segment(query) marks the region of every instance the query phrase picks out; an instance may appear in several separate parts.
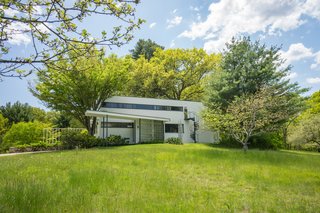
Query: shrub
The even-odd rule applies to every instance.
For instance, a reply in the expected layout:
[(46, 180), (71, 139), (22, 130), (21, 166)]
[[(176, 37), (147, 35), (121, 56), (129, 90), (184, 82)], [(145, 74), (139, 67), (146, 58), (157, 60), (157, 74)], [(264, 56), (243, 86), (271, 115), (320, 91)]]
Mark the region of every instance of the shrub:
[[(230, 136), (229, 135), (221, 134), (219, 143), (216, 145), (229, 148), (242, 148), (242, 144), (241, 144), (234, 139)], [(250, 149), (250, 144), (249, 147)]]
[(68, 132), (63, 132), (61, 136), (61, 140), (62, 144), (65, 149), (73, 149), (77, 147), (84, 148), (90, 148), (100, 146), (104, 147), (107, 146), (111, 146), (124, 145), (128, 144), (128, 141), (120, 136), (116, 135), (112, 135), (106, 138), (96, 138), (93, 136), (89, 135), (87, 131), (78, 132), (74, 131), (70, 131)]
[(271, 149), (275, 150), (281, 148), (283, 148), (283, 142), (282, 138), (279, 133), (273, 132), (275, 133), (263, 133), (252, 137), (249, 142), (250, 143), (249, 148), (251, 147), (252, 148), (267, 149)]
[(36, 143), (41, 141), (43, 136), (43, 128), (50, 127), (48, 126), (50, 125), (39, 122), (35, 121), (36, 122), (22, 122), (15, 124), (13, 124), (9, 130), (6, 133), (3, 138), (3, 143), (2, 141), (1, 147), (4, 151), (5, 150), (9, 149), (9, 147), (14, 146), (27, 144)]
[(164, 142), (171, 144), (182, 145), (183, 144), (181, 138), (176, 138), (172, 137), (172, 138), (165, 139), (167, 140)]
[[(282, 138), (279, 133), (264, 133), (257, 135), (253, 136), (250, 138), (248, 144), (250, 150), (250, 148), (267, 149), (271, 149), (275, 150), (281, 148), (283, 143)], [(221, 135), (221, 138), (219, 143), (218, 146), (226, 147), (231, 148), (242, 148), (242, 144), (238, 142), (234, 139), (231, 137), (227, 135)]]
[(125, 139), (118, 135), (110, 135), (110, 136), (106, 138), (107, 145), (112, 146), (121, 145), (125, 145), (130, 143)]
[(86, 148), (90, 148), (96, 146), (97, 146), (97, 141), (95, 137), (88, 134), (89, 133), (85, 130), (80, 132), (76, 131), (66, 131), (62, 132), (61, 138), (62, 146), (66, 149), (73, 149), (77, 147)]
[(10, 147), (9, 151), (10, 153), (21, 152), (38, 151), (56, 150), (62, 149), (61, 148), (61, 142), (51, 143), (42, 142), (38, 142), (38, 143), (25, 144), (21, 145), (17, 145), (14, 147)]

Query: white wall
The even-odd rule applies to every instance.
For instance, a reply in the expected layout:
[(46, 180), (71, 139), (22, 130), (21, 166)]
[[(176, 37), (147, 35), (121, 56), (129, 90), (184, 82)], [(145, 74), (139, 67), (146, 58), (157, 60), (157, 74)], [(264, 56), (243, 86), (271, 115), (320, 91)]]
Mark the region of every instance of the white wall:
[[(185, 101), (145, 98), (127, 97), (115, 96), (106, 100), (106, 102), (120, 103), (143, 104), (152, 105), (175, 106), (183, 107), (188, 109), (188, 112), (193, 112), (199, 120), (200, 128), (201, 129), (198, 133), (198, 142), (205, 142), (210, 143), (214, 142), (213, 139), (213, 133), (210, 131), (204, 129), (203, 124), (201, 117), (201, 112), (204, 108), (203, 104), (199, 102)], [(180, 124), (184, 124), (184, 131), (182, 141), (189, 143), (194, 142), (192, 138), (190, 137), (190, 133), (193, 128), (193, 121), (188, 120), (184, 120), (184, 111), (172, 111), (152, 110), (132, 109), (110, 108), (101, 108), (100, 111), (105, 111), (126, 114), (146, 116), (155, 117), (169, 118), (171, 120), (165, 123)], [(179, 137), (178, 133), (165, 133), (165, 139), (172, 137)], [(139, 133), (138, 129), (136, 129), (137, 133), (136, 136), (138, 142)], [(113, 121), (123, 122), (119, 119), (113, 119)], [(138, 126), (138, 120), (137, 123)]]

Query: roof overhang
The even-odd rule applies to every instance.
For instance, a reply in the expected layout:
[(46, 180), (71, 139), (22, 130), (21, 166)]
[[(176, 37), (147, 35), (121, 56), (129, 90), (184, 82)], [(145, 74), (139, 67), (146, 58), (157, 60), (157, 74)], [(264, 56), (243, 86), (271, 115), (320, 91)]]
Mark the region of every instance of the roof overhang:
[(171, 119), (162, 117), (144, 116), (140, 115), (126, 114), (110, 112), (106, 112), (98, 111), (87, 110), (85, 113), (86, 116), (99, 117), (103, 117), (108, 116), (118, 118), (136, 119), (154, 120), (167, 122), (170, 121), (170, 120)]

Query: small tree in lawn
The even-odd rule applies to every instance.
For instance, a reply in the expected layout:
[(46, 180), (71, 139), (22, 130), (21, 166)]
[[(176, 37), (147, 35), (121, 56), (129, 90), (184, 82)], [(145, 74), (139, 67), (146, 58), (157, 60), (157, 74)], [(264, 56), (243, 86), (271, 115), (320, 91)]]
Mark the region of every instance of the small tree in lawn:
[(237, 141), (242, 144), (245, 151), (248, 149), (248, 142), (251, 137), (265, 131), (269, 131), (275, 128), (277, 128), (280, 123), (285, 121), (286, 116), (285, 112), (276, 110), (280, 106), (282, 105), (285, 100), (283, 97), (276, 95), (272, 89), (264, 89), (254, 94), (244, 95), (235, 98), (235, 99), (228, 107), (225, 112), (220, 109), (206, 111), (204, 116), (208, 126), (229, 135)]

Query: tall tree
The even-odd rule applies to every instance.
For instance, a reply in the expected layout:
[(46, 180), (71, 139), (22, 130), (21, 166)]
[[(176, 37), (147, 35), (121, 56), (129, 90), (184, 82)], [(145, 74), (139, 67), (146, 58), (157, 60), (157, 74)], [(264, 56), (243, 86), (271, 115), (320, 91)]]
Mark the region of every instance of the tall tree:
[(149, 61), (141, 56), (132, 66), (129, 73), (130, 79), (127, 85), (127, 92), (129, 95), (146, 97), (163, 98), (182, 100), (200, 100), (203, 94), (205, 82), (207, 78), (213, 71), (217, 69), (220, 61), (220, 55), (216, 54), (208, 54), (202, 49), (171, 49), (165, 50), (157, 49), (153, 58)]
[(3, 116), (3, 117), (7, 118), (10, 125), (12, 125), (13, 123), (24, 122), (22, 121), (26, 122), (33, 121), (34, 119), (32, 112), (32, 107), (26, 103), (24, 104), (23, 104), (18, 101), (13, 104), (9, 103), (11, 102), (6, 103), (6, 105), (0, 107), (0, 111)]
[(153, 56), (157, 48), (164, 49), (164, 47), (149, 39), (148, 40), (140, 39), (139, 40), (134, 47), (135, 48), (130, 50), (131, 54), (133, 59), (138, 59), (141, 55), (145, 56), (143, 57), (149, 61)]
[[(303, 110), (304, 102), (304, 98), (300, 95), (307, 90), (299, 87), (298, 83), (292, 83), (286, 78), (292, 66), (284, 66), (284, 61), (279, 53), (280, 48), (275, 46), (268, 48), (264, 45), (259, 43), (259, 41), (253, 42), (247, 36), (239, 39), (234, 39), (226, 45), (226, 50), (224, 51), (220, 70), (212, 75), (208, 85), (205, 104), (209, 109), (213, 111), (218, 107), (220, 108), (222, 113), (227, 113), (230, 104), (239, 97), (246, 95), (255, 94), (263, 88), (273, 88), (273, 96), (279, 97), (275, 101), (284, 100), (276, 104), (277, 108), (271, 108), (285, 116), (277, 124), (273, 123), (272, 124), (284, 129), (283, 133), (285, 139), (287, 136), (287, 128), (291, 121)], [(268, 112), (273, 114), (273, 111)]]
[[(56, 66), (61, 68), (59, 69), (54, 69), (50, 67), (43, 71), (38, 73), (38, 81), (34, 88), (30, 87), (31, 92), (38, 98), (44, 102), (49, 108), (66, 113), (80, 121), (88, 130), (90, 134), (95, 134), (96, 120), (85, 116), (86, 110), (98, 110), (106, 99), (115, 94), (121, 89), (125, 81), (125, 76), (127, 68), (124, 59), (117, 58), (115, 55), (102, 59), (96, 56), (89, 55), (87, 56), (81, 57), (76, 60), (72, 56), (63, 61), (57, 62)], [(92, 52), (89, 54), (96, 54), (96, 52)]]
[[(34, 69), (39, 69), (39, 65), (49, 65), (53, 62), (60, 60), (60, 56), (64, 55), (73, 50), (75, 58), (82, 56), (87, 52), (97, 46), (104, 47), (120, 46), (131, 40), (133, 36), (132, 32), (142, 24), (143, 20), (135, 18), (135, 10), (134, 6), (139, 3), (139, 0), (80, 0), (74, 1), (52, 0), (4, 0), (0, 4), (0, 77), (11, 76), (23, 76), (27, 75)], [(120, 23), (111, 28), (111, 32), (101, 31), (100, 36), (88, 31), (79, 25), (87, 20), (87, 18), (94, 15), (98, 18), (103, 19), (110, 18), (110, 24), (116, 18)], [(22, 55), (10, 54), (11, 45), (17, 37), (19, 38), (23, 37), (25, 41), (30, 42), (32, 49), (28, 51), (29, 55), (23, 54)], [(32, 69), (27, 72), (21, 72), (24, 65), (31, 65), (24, 68)]]
[(214, 73), (209, 84), (207, 100), (207, 105), (214, 104), (220, 105), (225, 110), (228, 106), (235, 98), (244, 94), (253, 94), (260, 90), (261, 88), (271, 86), (277, 86), (280, 93), (284, 95), (293, 93), (300, 94), (306, 91), (306, 89), (301, 89), (297, 83), (292, 83), (286, 78), (292, 66), (284, 66), (284, 62), (279, 52), (280, 48), (275, 46), (268, 48), (263, 44), (258, 41), (252, 42), (249, 37), (243, 37), (237, 40), (234, 37), (231, 42), (226, 44), (226, 49), (224, 50), (221, 65), (221, 71)]

